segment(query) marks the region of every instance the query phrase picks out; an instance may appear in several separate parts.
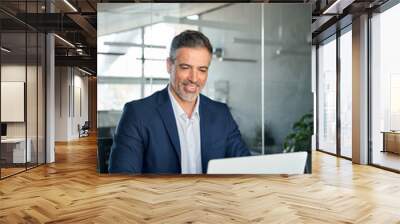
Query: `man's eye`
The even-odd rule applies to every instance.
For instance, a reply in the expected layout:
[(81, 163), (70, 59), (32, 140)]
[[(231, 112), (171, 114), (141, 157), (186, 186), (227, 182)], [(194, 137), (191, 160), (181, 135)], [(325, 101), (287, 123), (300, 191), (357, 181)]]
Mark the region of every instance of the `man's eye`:
[(200, 69), (200, 71), (204, 73), (207, 72), (207, 69)]
[(189, 66), (183, 65), (181, 65), (180, 68), (183, 69), (189, 69)]

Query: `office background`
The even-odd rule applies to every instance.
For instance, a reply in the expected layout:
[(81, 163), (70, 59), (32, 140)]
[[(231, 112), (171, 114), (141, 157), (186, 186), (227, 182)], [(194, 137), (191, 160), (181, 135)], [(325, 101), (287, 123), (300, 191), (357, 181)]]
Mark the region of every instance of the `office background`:
[[(44, 46), (46, 58), (42, 72), (46, 78), (45, 97), (40, 98), (40, 86), (38, 101), (45, 99), (45, 123), (41, 118), (40, 108), (37, 116), (39, 125), (45, 124), (46, 164), (31, 170), (28, 162), (26, 167), (1, 167), (0, 172), (0, 222), (11, 223), (40, 222), (137, 222), (141, 223), (152, 222), (179, 223), (195, 222), (244, 223), (258, 222), (355, 223), (397, 223), (400, 219), (400, 179), (399, 132), (397, 120), (399, 112), (399, 83), (397, 77), (400, 72), (397, 54), (400, 50), (398, 22), (400, 14), (400, 0), (285, 0), (291, 5), (294, 1), (311, 4), (313, 15), (310, 22), (313, 43), (312, 66), (315, 119), (316, 143), (313, 149), (313, 174), (292, 176), (190, 176), (186, 177), (122, 176), (99, 175), (96, 171), (97, 144), (96, 107), (96, 58), (97, 2), (118, 2), (117, 0), (0, 0), (0, 34), (15, 33), (23, 37), (22, 45), (19, 38), (9, 38), (7, 42), (0, 41), (0, 66), (5, 67), (4, 62), (22, 46), (24, 52), (31, 51), (25, 41), (25, 30), (32, 26), (45, 36)], [(79, 83), (72, 76), (89, 76), (87, 82), (81, 77), (82, 118), (87, 107), (91, 129), (88, 137), (81, 138), (76, 134), (77, 126), (72, 122), (80, 113), (72, 114), (79, 92), (67, 90)], [(12, 125), (21, 124), (29, 129), (30, 117), (25, 118), (25, 112), (33, 110), (25, 106), (25, 100), (36, 95), (25, 96), (25, 86), (21, 92), (21, 84), (32, 79), (17, 78), (18, 87), (13, 89), (19, 108), (22, 96), (24, 100), (24, 122), (4, 122), (10, 134), (14, 133)], [(26, 54), (19, 54), (23, 76), (31, 74)], [(65, 141), (55, 142), (56, 132), (65, 134)], [(59, 117), (66, 117), (64, 125), (54, 122)], [(125, 24), (124, 20), (118, 20), (113, 26)], [(283, 0), (269, 0), (261, 2), (275, 3)], [(0, 146), (1, 157), (7, 148)], [(17, 168), (16, 172), (5, 172), (11, 169)], [(20, 118), (21, 113), (10, 114)], [(85, 84), (89, 92), (85, 97)], [(232, 57), (226, 49), (225, 56)], [(22, 143), (23, 147), (22, 154), (27, 149)], [(8, 69), (1, 71), (16, 72)], [(5, 136), (12, 139), (17, 136)]]
[[(282, 152), (285, 147), (285, 142), (293, 142), (288, 139), (289, 134), (302, 132), (309, 135), (306, 143), (297, 144), (294, 150), (311, 151), (311, 141), (313, 117), (313, 101), (311, 71), (311, 32), (309, 24), (311, 17), (311, 7), (307, 4), (243, 4), (209, 3), (205, 4), (181, 3), (159, 4), (155, 3), (125, 4), (98, 4), (98, 144), (101, 173), (106, 171), (108, 153), (115, 127), (119, 120), (124, 103), (148, 96), (167, 85), (169, 78), (165, 63), (172, 38), (183, 30), (189, 29), (198, 30), (208, 36), (215, 49), (209, 72), (208, 81), (202, 93), (211, 98), (228, 104), (245, 140), (253, 155), (276, 153)], [(303, 130), (293, 130), (293, 125), (299, 121), (309, 129)], [(309, 159), (307, 167), (310, 172), (310, 163)], [(297, 19), (288, 20), (288, 17)]]

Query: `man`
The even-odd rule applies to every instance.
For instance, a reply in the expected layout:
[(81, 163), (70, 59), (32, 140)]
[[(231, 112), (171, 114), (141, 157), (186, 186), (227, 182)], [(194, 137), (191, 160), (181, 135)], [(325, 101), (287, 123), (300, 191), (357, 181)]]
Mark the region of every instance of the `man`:
[(242, 140), (237, 126), (228, 108), (225, 104), (214, 101), (204, 96), (200, 93), (207, 81), (208, 71), (212, 56), (212, 47), (207, 37), (197, 31), (188, 30), (181, 33), (174, 38), (171, 45), (169, 58), (167, 60), (167, 69), (170, 76), (170, 83), (166, 88), (146, 98), (126, 103), (114, 137), (114, 142), (111, 149), (109, 168), (110, 173), (174, 173), (191, 174), (206, 173), (208, 161), (212, 159), (251, 155)]

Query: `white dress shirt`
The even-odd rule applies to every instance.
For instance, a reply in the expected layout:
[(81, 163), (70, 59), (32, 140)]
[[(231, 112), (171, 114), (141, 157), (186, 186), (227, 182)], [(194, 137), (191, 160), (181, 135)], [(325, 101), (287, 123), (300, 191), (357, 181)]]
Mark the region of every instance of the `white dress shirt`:
[(197, 97), (197, 101), (193, 113), (190, 119), (188, 116), (179, 104), (173, 95), (169, 84), (168, 91), (169, 95), (172, 105), (176, 121), (178, 131), (181, 153), (181, 168), (182, 174), (197, 174), (202, 173), (201, 152), (200, 125), (199, 105), (200, 97)]

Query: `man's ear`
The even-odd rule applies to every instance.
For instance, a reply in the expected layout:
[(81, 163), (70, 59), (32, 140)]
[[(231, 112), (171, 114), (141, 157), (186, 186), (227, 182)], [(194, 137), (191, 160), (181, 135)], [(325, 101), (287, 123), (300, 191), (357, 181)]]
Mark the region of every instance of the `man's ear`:
[(173, 62), (171, 58), (169, 56), (166, 61), (167, 71), (170, 75), (171, 74), (173, 65)]

